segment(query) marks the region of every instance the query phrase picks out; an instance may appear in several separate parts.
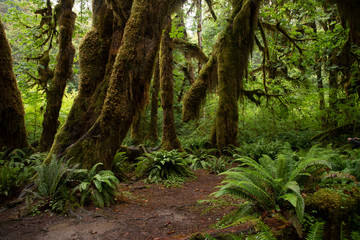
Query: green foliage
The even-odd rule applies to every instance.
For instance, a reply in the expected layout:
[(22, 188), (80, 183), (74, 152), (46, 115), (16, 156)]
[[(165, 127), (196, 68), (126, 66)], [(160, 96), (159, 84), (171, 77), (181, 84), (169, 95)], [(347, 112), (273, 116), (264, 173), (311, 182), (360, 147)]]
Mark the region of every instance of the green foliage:
[(83, 205), (89, 202), (89, 200), (97, 206), (101, 207), (108, 206), (116, 201), (116, 195), (117, 185), (119, 181), (111, 170), (102, 170), (98, 171), (97, 168), (103, 165), (103, 163), (96, 163), (90, 170), (86, 169), (79, 169), (75, 171), (76, 176), (75, 177), (78, 182), (81, 182), (71, 191), (76, 194), (80, 197), (80, 204)]
[(35, 182), (36, 190), (35, 188), (34, 196), (39, 199), (38, 205), (35, 208), (36, 211), (49, 210), (56, 212), (61, 212), (65, 211), (66, 204), (71, 200), (70, 192), (69, 183), (74, 175), (74, 172), (77, 166), (71, 167), (69, 161), (65, 161), (62, 159), (58, 160), (54, 155), (48, 165), (44, 163), (36, 167), (37, 172)]
[(158, 183), (164, 180), (168, 179), (172, 179), (177, 177), (184, 178), (189, 177), (194, 175), (189, 168), (185, 160), (186, 154), (177, 151), (177, 150), (166, 151), (162, 150), (164, 151), (159, 151), (145, 154), (145, 155), (138, 158), (139, 161), (136, 165), (135, 171), (138, 177), (143, 177), (147, 176), (147, 181), (153, 183)]
[(37, 172), (37, 177), (35, 183), (37, 187), (36, 190), (40, 197), (47, 199), (51, 199), (58, 198), (65, 196), (66, 192), (66, 183), (70, 180), (74, 173), (74, 169), (70, 168), (69, 161), (65, 161), (62, 159), (58, 161), (54, 155), (48, 165), (44, 163), (36, 168)]
[(16, 149), (8, 155), (6, 159), (0, 157), (0, 196), (12, 196), (17, 193), (24, 185), (28, 183), (29, 179), (35, 174), (37, 165), (40, 165), (45, 156), (44, 154), (39, 154), (39, 153), (28, 156), (26, 154), (22, 149)]
[(307, 240), (322, 240), (323, 238), (323, 234), (325, 222), (314, 222), (310, 227), (309, 233), (307, 234), (306, 239)]
[(117, 152), (112, 163), (112, 171), (118, 180), (125, 180), (129, 179), (129, 176), (127, 175), (127, 171), (128, 173), (130, 169), (130, 165), (126, 162), (127, 158), (126, 153), (124, 152)]
[(272, 158), (273, 158), (283, 149), (287, 147), (289, 149), (290, 145), (281, 141), (275, 140), (277, 141), (272, 141), (267, 143), (265, 139), (260, 139), (260, 140), (254, 143), (245, 143), (240, 147), (233, 150), (237, 155), (238, 156), (249, 156), (254, 159), (257, 160), (263, 156), (263, 155), (267, 155)]
[(280, 152), (274, 160), (265, 154), (258, 162), (249, 157), (243, 157), (237, 160), (242, 164), (239, 166), (231, 169), (223, 173), (226, 177), (219, 189), (215, 194), (217, 197), (225, 195), (230, 195), (242, 199), (248, 200), (259, 211), (275, 211), (280, 212), (289, 211), (289, 205), (295, 212), (299, 222), (303, 222), (304, 211), (305, 205), (303, 197), (301, 194), (301, 189), (308, 181), (314, 177), (313, 175), (319, 175), (331, 166), (327, 161), (315, 156), (315, 150), (311, 150), (303, 157), (297, 157), (290, 149)]

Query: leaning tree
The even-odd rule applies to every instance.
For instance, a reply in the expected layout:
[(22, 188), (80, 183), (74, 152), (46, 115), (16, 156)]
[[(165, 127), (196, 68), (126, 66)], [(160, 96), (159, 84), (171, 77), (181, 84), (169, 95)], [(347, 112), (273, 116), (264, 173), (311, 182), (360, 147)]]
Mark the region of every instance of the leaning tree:
[(22, 148), (28, 147), (27, 137), (24, 120), (24, 110), (20, 92), (13, 71), (11, 51), (10, 45), (6, 37), (4, 27), (0, 19), (0, 147), (1, 151), (5, 146), (9, 149)]
[(79, 94), (64, 125), (59, 132), (48, 156), (54, 154), (71, 158), (77, 162), (82, 162), (86, 167), (98, 162), (104, 162), (106, 167), (110, 167), (114, 156), (122, 141), (125, 137), (129, 129), (135, 114), (142, 108), (146, 101), (152, 74), (155, 58), (159, 48), (162, 32), (165, 26), (167, 16), (184, 2), (180, 0), (127, 0), (115, 1), (93, 0), (93, 27), (85, 36), (80, 47), (80, 85)]

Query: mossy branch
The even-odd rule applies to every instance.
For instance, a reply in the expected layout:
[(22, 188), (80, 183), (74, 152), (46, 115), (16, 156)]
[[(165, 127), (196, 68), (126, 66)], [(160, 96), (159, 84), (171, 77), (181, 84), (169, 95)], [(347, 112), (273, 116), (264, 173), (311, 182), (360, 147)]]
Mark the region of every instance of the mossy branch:
[(293, 38), (286, 32), (284, 28), (281, 27), (279, 23), (275, 24), (273, 24), (266, 22), (261, 22), (261, 25), (265, 28), (271, 31), (278, 31), (283, 34), (285, 38), (293, 44), (298, 50), (301, 55), (303, 51), (303, 50), (299, 45), (298, 46), (296, 42), (299, 39)]
[(283, 104), (280, 98), (283, 95), (279, 94), (269, 94), (260, 89), (257, 89), (253, 90), (244, 90), (244, 94), (246, 97), (257, 105), (260, 105), (261, 101), (260, 100), (261, 97), (272, 98), (270, 97), (276, 98)]
[(201, 105), (204, 101), (208, 89), (210, 89), (216, 85), (217, 77), (217, 65), (215, 57), (211, 56), (209, 60), (201, 70), (199, 75), (197, 79), (190, 89), (184, 97), (182, 119), (184, 122), (188, 122), (190, 120), (199, 118)]
[(332, 128), (313, 137), (312, 137), (311, 141), (317, 140), (319, 139), (320, 141), (326, 138), (331, 137), (337, 136), (340, 134), (353, 134), (358, 129), (357, 126), (359, 126), (359, 122), (354, 121), (334, 128)]
[(212, 7), (212, 0), (205, 0), (208, 6), (210, 12), (214, 20), (216, 21), (217, 19), (216, 15)]
[(197, 44), (193, 44), (186, 41), (185, 40), (176, 38), (177, 39), (173, 39), (175, 46), (182, 50), (185, 54), (186, 53), (189, 57), (198, 59), (202, 64), (205, 64), (208, 60), (208, 58), (202, 50)]

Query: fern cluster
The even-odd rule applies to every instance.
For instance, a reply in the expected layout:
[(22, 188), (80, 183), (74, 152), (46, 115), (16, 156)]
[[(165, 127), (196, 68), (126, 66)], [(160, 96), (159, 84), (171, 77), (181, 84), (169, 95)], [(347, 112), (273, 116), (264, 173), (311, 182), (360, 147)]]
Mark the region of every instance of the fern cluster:
[(79, 169), (75, 171), (77, 181), (81, 182), (73, 189), (72, 193), (77, 195), (80, 199), (80, 204), (83, 205), (90, 201), (96, 205), (100, 207), (109, 206), (110, 204), (115, 202), (116, 195), (117, 185), (119, 181), (111, 170), (102, 170), (98, 171), (97, 168), (103, 165), (103, 163), (98, 163), (89, 170), (87, 169)]
[(301, 190), (314, 174), (320, 174), (327, 169), (331, 167), (329, 162), (318, 157), (308, 155), (304, 158), (298, 156), (289, 150), (285, 150), (276, 155), (275, 160), (265, 154), (260, 158), (258, 162), (249, 157), (243, 157), (237, 160), (242, 164), (237, 167), (233, 168), (223, 173), (226, 177), (220, 187), (220, 190), (215, 193), (217, 197), (225, 195), (229, 195), (249, 201), (251, 207), (261, 212), (266, 211), (274, 211), (279, 212), (288, 211), (290, 205), (297, 216), (299, 222), (303, 222), (305, 205)]
[(158, 183), (164, 180), (175, 178), (185, 178), (193, 175), (187, 164), (185, 160), (186, 154), (179, 152), (176, 150), (169, 151), (159, 151), (145, 154), (145, 155), (138, 158), (139, 161), (136, 165), (135, 171), (138, 177), (147, 177), (147, 181), (153, 183)]
[(37, 208), (41, 208), (43, 210), (49, 209), (52, 211), (60, 212), (67, 211), (66, 206), (68, 204), (76, 204), (78, 200), (81, 206), (92, 202), (95, 205), (101, 207), (108, 206), (112, 203), (114, 203), (117, 193), (117, 185), (119, 181), (111, 170), (97, 170), (103, 163), (99, 163), (93, 166), (90, 170), (86, 169), (80, 169), (78, 165), (71, 166), (69, 161), (65, 161), (62, 159), (57, 159), (54, 155), (48, 165), (44, 163), (36, 167), (37, 173), (35, 183), (36, 189), (32, 192), (35, 199), (40, 199)]
[(6, 155), (4, 152), (0, 153), (0, 196), (8, 197), (12, 194), (17, 193), (20, 188), (24, 186), (35, 173), (36, 172), (35, 168), (41, 163), (45, 156), (44, 154), (34, 154), (28, 157), (25, 152), (20, 149), (15, 149), (14, 151)]
[(263, 156), (263, 155), (267, 155), (272, 158), (276, 157), (277, 154), (285, 148), (289, 148), (291, 146), (288, 144), (278, 140), (276, 141), (267, 142), (263, 139), (261, 139), (256, 142), (252, 143), (245, 143), (240, 147), (239, 147), (232, 149), (226, 149), (229, 151), (233, 154), (236, 154), (236, 156), (248, 156), (256, 160), (257, 160)]

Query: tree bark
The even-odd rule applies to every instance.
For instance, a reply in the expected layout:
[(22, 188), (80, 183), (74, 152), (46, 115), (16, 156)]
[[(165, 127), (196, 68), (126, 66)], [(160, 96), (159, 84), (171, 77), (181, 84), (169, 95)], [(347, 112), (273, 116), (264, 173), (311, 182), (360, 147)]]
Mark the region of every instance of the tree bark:
[(149, 127), (149, 132), (147, 138), (148, 139), (154, 143), (158, 140), (158, 127), (157, 123), (158, 119), (158, 110), (159, 100), (160, 80), (159, 60), (158, 56), (155, 62), (151, 92), (151, 111)]
[(163, 111), (163, 120), (162, 137), (161, 148), (166, 150), (179, 149), (181, 150), (181, 146), (180, 142), (177, 138), (176, 133), (174, 116), (173, 105), (173, 101), (174, 95), (173, 91), (174, 86), (173, 79), (173, 66), (172, 68), (173, 60), (173, 41), (169, 35), (171, 31), (171, 18), (172, 17), (168, 16), (168, 23), (166, 27), (161, 41), (160, 50), (160, 78), (161, 96), (161, 100)]
[(137, 145), (143, 142), (143, 134), (141, 126), (142, 124), (143, 118), (142, 113), (142, 109), (141, 109), (137, 112), (136, 112), (133, 118), (132, 125), (131, 123), (130, 137), (136, 146)]
[(43, 129), (40, 141), (40, 151), (44, 152), (50, 150), (52, 144), (59, 125), (58, 118), (62, 103), (62, 100), (67, 83), (71, 77), (72, 73), (73, 60), (75, 53), (75, 49), (72, 43), (72, 36), (75, 25), (76, 14), (72, 11), (74, 0), (61, 0), (59, 4), (55, 8), (58, 13), (59, 31), (59, 52), (57, 56), (57, 64), (55, 68), (54, 75), (48, 92), (47, 93), (47, 104), (43, 122)]
[(148, 93), (155, 57), (158, 50), (165, 17), (173, 11), (176, 7), (182, 3), (182, 0), (134, 0), (132, 5), (130, 17), (126, 24), (122, 41), (113, 66), (108, 88), (103, 106), (100, 115), (94, 124), (78, 141), (67, 148), (65, 153), (67, 158), (71, 158), (76, 162), (81, 162), (88, 167), (100, 162), (104, 162), (105, 167), (110, 168), (115, 154), (130, 127), (134, 115), (144, 104)]
[(103, 0), (93, 0), (92, 7), (93, 5), (92, 29), (84, 36), (79, 48), (80, 68), (80, 82), (79, 93), (62, 128), (56, 136), (55, 140), (50, 152), (49, 157), (53, 154), (59, 156), (63, 156), (67, 148), (80, 139), (91, 127), (96, 121), (101, 111), (105, 98), (114, 61), (121, 42), (125, 25), (130, 14), (131, 2), (123, 1), (122, 6), (122, 10), (117, 10), (127, 15), (120, 19), (114, 17), (114, 13)]
[(0, 104), (0, 152), (5, 147), (11, 150), (17, 148), (24, 148), (29, 146), (28, 144), (26, 131), (24, 117), (24, 110), (20, 91), (19, 91), (13, 70), (11, 51), (10, 45), (6, 37), (5, 30), (0, 18)]
[(360, 5), (358, 0), (330, 0), (330, 2), (334, 2), (336, 3), (338, 8), (339, 14), (341, 16), (343, 25), (347, 22), (350, 32), (349, 31), (350, 41), (358, 46), (360, 46), (360, 14), (359, 16), (360, 9)]
[[(191, 88), (184, 98), (183, 117), (183, 121), (187, 121), (199, 117), (200, 106), (206, 94), (206, 90), (209, 89), (214, 82), (213, 78), (217, 76), (217, 91), (219, 95), (219, 102), (214, 126), (211, 137), (211, 142), (218, 147), (220, 151), (225, 147), (229, 145), (236, 145), (237, 141), (238, 123), (238, 107), (237, 102), (240, 95), (243, 94), (243, 80), (248, 64), (248, 59), (254, 44), (254, 31), (257, 26), (259, 7), (261, 0), (239, 0), (232, 1), (233, 9), (232, 14), (225, 29), (220, 35), (209, 60), (201, 71), (197, 80)], [(214, 68), (217, 69), (217, 74), (212, 74)]]

